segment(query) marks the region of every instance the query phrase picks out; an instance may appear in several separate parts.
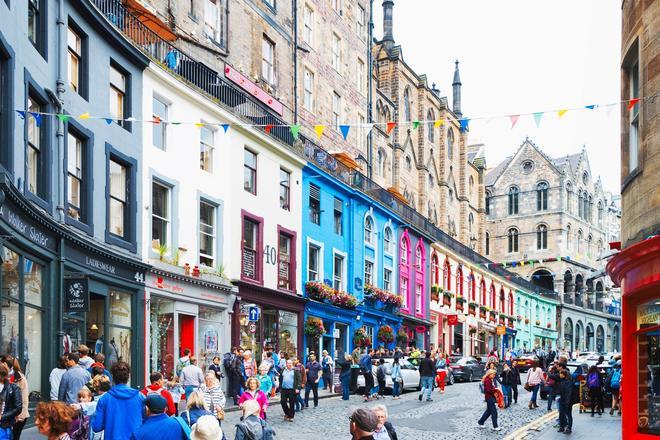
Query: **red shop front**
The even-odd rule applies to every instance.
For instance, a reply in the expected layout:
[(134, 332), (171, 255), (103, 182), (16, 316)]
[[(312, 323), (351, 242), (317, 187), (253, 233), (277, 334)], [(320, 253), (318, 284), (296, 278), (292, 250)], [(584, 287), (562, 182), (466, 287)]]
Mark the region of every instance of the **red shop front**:
[(630, 246), (615, 255), (607, 265), (607, 271), (614, 282), (621, 286), (622, 295), (622, 381), (621, 385), (623, 430), (623, 438), (648, 439), (657, 439), (660, 434), (660, 236), (656, 236)]

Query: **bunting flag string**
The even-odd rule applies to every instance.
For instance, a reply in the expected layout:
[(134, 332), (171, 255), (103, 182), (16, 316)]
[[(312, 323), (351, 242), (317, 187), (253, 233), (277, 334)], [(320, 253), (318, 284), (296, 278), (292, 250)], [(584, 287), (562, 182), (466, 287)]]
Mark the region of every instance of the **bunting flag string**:
[[(483, 263), (483, 266), (487, 269), (490, 267), (500, 267), (505, 268), (509, 267), (514, 268), (518, 266), (524, 267), (527, 264), (533, 267), (537, 264), (550, 263), (548, 262), (570, 261), (572, 257), (568, 256), (559, 256), (555, 257), (542, 259), (531, 259), (511, 261), (507, 262), (495, 263)], [(578, 259), (581, 259), (582, 255), (577, 255)]]
[[(43, 117), (55, 116), (59, 121), (65, 123), (72, 119), (104, 121), (108, 125), (120, 121), (170, 125), (193, 125), (199, 128), (206, 126), (214, 126), (221, 127), (226, 134), (230, 127), (261, 128), (268, 134), (274, 127), (286, 127), (296, 140), (302, 128), (302, 124), (264, 124), (207, 122), (195, 121), (180, 121), (166, 120), (157, 116), (139, 120), (134, 117), (118, 118), (91, 115), (88, 111), (76, 116), (66, 113), (34, 112), (16, 109), (17, 116), (24, 120), (29, 117), (33, 118), (36, 125), (40, 126)], [(609, 116), (614, 107), (624, 105), (629, 112), (646, 100), (653, 101), (660, 96), (660, 92), (644, 98), (638, 97), (607, 104), (591, 104), (578, 107), (523, 113), (494, 116), (483, 116), (457, 119), (461, 131), (467, 131), (471, 123), (475, 121), (482, 121), (487, 123), (497, 118), (507, 118), (511, 125), (512, 130), (524, 116), (532, 116), (535, 126), (539, 127), (544, 116), (548, 113), (556, 113), (558, 119), (562, 119), (567, 113), (579, 110), (596, 110), (604, 108)], [(327, 128), (335, 128), (346, 141), (353, 127), (359, 128), (358, 135), (369, 136), (374, 126), (382, 127), (389, 136), (396, 126), (409, 126), (414, 130), (425, 124), (433, 124), (434, 129), (446, 124), (446, 118), (428, 120), (393, 121), (361, 123), (317, 124), (311, 126), (319, 140), (325, 133)]]

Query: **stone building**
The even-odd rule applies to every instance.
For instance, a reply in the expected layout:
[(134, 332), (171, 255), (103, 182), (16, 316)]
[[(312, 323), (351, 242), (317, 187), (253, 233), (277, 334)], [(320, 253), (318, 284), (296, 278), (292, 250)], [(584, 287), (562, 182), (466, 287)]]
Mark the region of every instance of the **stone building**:
[(617, 302), (611, 291), (611, 282), (603, 270), (603, 262), (599, 260), (608, 242), (608, 231), (612, 213), (607, 207), (607, 200), (600, 179), (592, 174), (585, 148), (576, 154), (554, 159), (547, 156), (530, 139), (526, 139), (515, 153), (486, 174), (486, 211), (488, 218), (486, 241), (486, 255), (495, 262), (503, 264), (535, 284), (554, 290), (562, 296), (562, 321), (560, 340), (570, 347), (593, 350), (619, 349), (619, 322)]

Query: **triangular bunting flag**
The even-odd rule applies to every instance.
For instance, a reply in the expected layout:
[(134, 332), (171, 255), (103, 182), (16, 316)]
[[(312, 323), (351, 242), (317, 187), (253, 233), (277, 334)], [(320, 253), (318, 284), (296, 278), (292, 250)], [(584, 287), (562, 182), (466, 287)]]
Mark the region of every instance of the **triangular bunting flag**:
[(124, 120), (128, 122), (132, 122), (136, 121), (136, 118), (135, 117), (129, 117)]
[(568, 111), (568, 109), (562, 109), (557, 112), (558, 118), (562, 118)]
[(562, 257), (557, 257), (556, 261), (561, 261)]
[(535, 265), (535, 261), (534, 260), (530, 260), (532, 261), (530, 262), (532, 267), (533, 269)]
[(194, 124), (196, 127), (200, 128), (204, 126), (204, 123), (198, 122)]
[(314, 128), (316, 134), (318, 139), (320, 139), (325, 129), (325, 125), (315, 125)]
[(539, 264), (543, 264), (544, 262), (544, 260), (543, 259), (539, 259), (538, 263), (539, 261)]
[(348, 125), (340, 125), (339, 127), (341, 132), (344, 139), (345, 141), (346, 139), (350, 129), (350, 126)]
[(168, 122), (172, 125), (181, 125), (181, 122)]
[(297, 124), (295, 125), (290, 126), (290, 130), (294, 138), (294, 139), (298, 139), (299, 132), (301, 127), (301, 125)]
[(631, 99), (628, 103), (628, 109), (629, 111), (633, 109), (636, 104), (640, 101), (640, 98), (633, 98), (635, 99)]
[(418, 120), (414, 120), (416, 121), (413, 121), (412, 125), (413, 129), (417, 129), (419, 125), (419, 121)]
[(486, 268), (487, 269), (488, 269), (489, 263), (484, 263), (484, 265)]
[(439, 127), (444, 123), (444, 119), (439, 119), (434, 122), (434, 128), (438, 128)]
[(229, 128), (229, 124), (221, 124), (222, 129), (223, 127), (224, 133), (228, 133), (227, 132)]
[(266, 125), (264, 129), (267, 134), (269, 134), (272, 129), (274, 126), (271, 124), (267, 124), (269, 125)]
[(62, 114), (57, 114), (56, 116), (61, 122), (66, 123), (71, 117), (70, 115)]
[(156, 116), (155, 115), (151, 122), (154, 124), (160, 124), (162, 121), (160, 117)]
[(537, 127), (537, 129), (540, 125), (541, 120), (544, 114), (544, 112), (535, 112), (537, 113), (533, 113), (533, 116), (535, 123)]
[(386, 127), (386, 131), (388, 135), (392, 132), (393, 128), (397, 125), (396, 124), (395, 122), (387, 122)]
[(39, 127), (41, 123), (41, 119), (42, 115), (40, 113), (34, 112), (29, 112), (29, 113), (35, 120), (36, 126)]
[(523, 261), (520, 262), (521, 267), (524, 267), (525, 263), (524, 259)]
[[(104, 119), (107, 125), (111, 125), (113, 122), (114, 121), (110, 118), (106, 118)], [(174, 123), (177, 124), (179, 123)]]
[(585, 108), (592, 110), (593, 110), (598, 106), (596, 105), (586, 105)]
[(84, 113), (79, 116), (79, 119), (88, 119), (90, 118), (90, 114), (87, 112)]
[(16, 111), (17, 113), (21, 119), (25, 119), (26, 113), (25, 111), (17, 110)]
[(460, 124), (460, 129), (462, 132), (466, 131), (469, 127), (469, 123), (470, 119), (466, 118), (465, 119), (461, 119), (459, 120)]
[(511, 128), (514, 128), (520, 116), (521, 115), (509, 115), (509, 116), (511, 123)]
[(517, 263), (516, 262), (512, 262), (511, 265), (511, 267), (515, 268), (517, 265)]

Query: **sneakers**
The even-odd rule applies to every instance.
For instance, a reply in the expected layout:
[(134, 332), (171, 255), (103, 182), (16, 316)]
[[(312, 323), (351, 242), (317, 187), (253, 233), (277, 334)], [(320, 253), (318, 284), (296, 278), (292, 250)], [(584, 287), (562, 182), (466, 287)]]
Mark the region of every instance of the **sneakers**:
[(571, 428), (566, 428), (564, 431), (565, 434), (570, 434), (572, 432)]
[(427, 401), (425, 402), (431, 402), (434, 400), (430, 398), (429, 398), (425, 400)]
[(487, 427), (483, 424), (479, 424), (478, 422), (478, 428), (483, 429), (484, 429)]
[(556, 431), (562, 433), (565, 431), (565, 428), (561, 427)]
[(418, 399), (420, 401), (422, 401), (422, 394), (419, 394)]
[(500, 427), (493, 427), (492, 430), (495, 431), (500, 431), (503, 429)]

